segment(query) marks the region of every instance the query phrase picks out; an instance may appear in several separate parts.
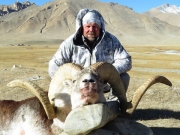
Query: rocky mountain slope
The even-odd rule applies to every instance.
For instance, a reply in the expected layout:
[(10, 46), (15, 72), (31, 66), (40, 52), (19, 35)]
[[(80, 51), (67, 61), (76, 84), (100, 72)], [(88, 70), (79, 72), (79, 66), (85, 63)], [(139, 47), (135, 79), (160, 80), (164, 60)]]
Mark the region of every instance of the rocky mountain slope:
[(75, 32), (75, 19), (77, 14), (80, 9), (85, 8), (91, 8), (96, 9), (104, 16), (106, 26), (106, 30), (112, 33), (119, 38), (122, 44), (131, 44), (138, 45), (142, 44), (146, 45), (151, 44), (167, 44), (169, 43), (178, 44), (180, 40), (180, 28), (176, 26), (168, 24), (168, 23), (157, 18), (145, 15), (146, 14), (139, 14), (135, 12), (130, 8), (112, 2), (108, 3), (103, 3), (96, 0), (55, 0), (55, 1), (47, 3), (42, 6), (38, 6), (34, 4), (32, 4), (21, 10), (4, 15), (0, 17), (0, 38), (3, 44), (10, 44), (21, 41), (30, 40), (49, 40), (59, 39), (63, 40), (70, 35)]
[(154, 8), (153, 8), (150, 10), (144, 13), (144, 14), (148, 15), (152, 17), (155, 17), (172, 25), (174, 25), (180, 27), (180, 7), (178, 7), (174, 5), (166, 4), (164, 4), (158, 7)]
[(27, 1), (22, 3), (20, 2), (16, 2), (12, 5), (1, 5), (0, 8), (0, 16), (4, 16), (14, 12), (17, 12), (22, 10), (34, 4), (35, 3), (32, 3), (27, 0)]

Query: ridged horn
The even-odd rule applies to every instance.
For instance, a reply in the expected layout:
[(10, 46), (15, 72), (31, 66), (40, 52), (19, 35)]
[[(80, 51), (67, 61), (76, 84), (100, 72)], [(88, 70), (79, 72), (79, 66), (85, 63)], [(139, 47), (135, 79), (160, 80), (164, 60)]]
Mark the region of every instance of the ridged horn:
[(72, 80), (73, 77), (83, 69), (81, 66), (73, 63), (66, 63), (62, 65), (61, 65), (53, 77), (50, 84), (48, 94), (49, 99), (52, 105), (53, 104), (54, 104), (53, 98), (54, 100), (55, 94), (58, 93), (56, 92), (61, 93), (61, 87), (63, 86), (62, 83), (65, 80)]
[(161, 83), (165, 84), (169, 86), (172, 86), (172, 84), (166, 77), (162, 76), (155, 76), (149, 79), (136, 90), (132, 99), (131, 104), (131, 108), (127, 109), (126, 113), (127, 112), (129, 115), (133, 115), (132, 114), (135, 110), (142, 97), (149, 87), (150, 87), (154, 84), (157, 83)]
[(113, 65), (108, 63), (102, 62), (98, 62), (90, 66), (91, 69), (96, 72), (103, 78), (105, 82), (108, 82), (111, 86), (113, 90), (113, 94), (114, 92), (116, 96), (117, 95), (120, 101), (120, 107), (122, 110), (122, 112), (125, 112), (127, 108), (127, 100), (124, 86), (122, 81), (118, 72)]
[(46, 92), (41, 88), (37, 85), (29, 81), (21, 80), (14, 80), (10, 82), (6, 85), (9, 87), (19, 87), (24, 88), (32, 92), (39, 100), (43, 106), (48, 118), (48, 119), (52, 119), (56, 117), (53, 106), (50, 103)]

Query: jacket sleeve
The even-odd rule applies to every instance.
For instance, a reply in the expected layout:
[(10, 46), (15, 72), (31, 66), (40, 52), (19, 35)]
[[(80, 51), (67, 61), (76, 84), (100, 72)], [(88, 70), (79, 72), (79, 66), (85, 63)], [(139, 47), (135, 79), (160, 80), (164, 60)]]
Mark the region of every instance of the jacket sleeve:
[(63, 65), (65, 63), (71, 62), (70, 55), (71, 57), (70, 48), (70, 42), (68, 45), (67, 41), (63, 41), (60, 46), (56, 53), (55, 53), (53, 57), (49, 62), (48, 72), (50, 77), (52, 78), (57, 70), (58, 70), (59, 66)]
[(119, 44), (115, 51), (114, 56), (114, 61), (113, 65), (117, 70), (119, 74), (124, 73), (128, 71), (132, 68), (132, 62), (131, 57), (124, 48), (118, 40), (116, 43)]

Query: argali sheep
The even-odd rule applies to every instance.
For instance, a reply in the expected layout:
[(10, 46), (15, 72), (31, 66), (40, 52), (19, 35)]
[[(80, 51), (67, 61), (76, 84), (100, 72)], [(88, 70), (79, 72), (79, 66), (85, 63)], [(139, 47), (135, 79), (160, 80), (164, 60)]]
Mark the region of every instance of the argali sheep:
[(39, 101), (38, 98), (31, 98), (21, 101), (16, 101), (8, 100), (0, 101), (0, 135), (45, 135), (53, 135), (51, 126), (53, 122), (52, 120), (48, 120), (47, 116), (42, 105)]
[[(45, 134), (46, 133), (50, 135), (52, 133), (57, 132), (57, 135), (64, 127), (64, 123), (69, 113), (70, 113), (75, 109), (84, 106), (92, 108), (90, 104), (101, 103), (105, 102), (105, 98), (103, 92), (102, 86), (104, 82), (108, 82), (111, 86), (113, 90), (116, 94), (120, 102), (120, 107), (121, 111), (124, 116), (130, 116), (135, 110), (137, 106), (143, 95), (149, 87), (156, 83), (162, 83), (171, 86), (171, 82), (166, 78), (162, 76), (157, 76), (153, 77), (139, 87), (134, 94), (131, 102), (127, 102), (126, 95), (122, 81), (117, 71), (111, 64), (99, 62), (92, 65), (88, 68), (83, 69), (81, 66), (72, 63), (68, 63), (61, 66), (55, 74), (51, 81), (49, 89), (48, 94), (40, 87), (33, 83), (21, 80), (15, 80), (9, 83), (8, 86), (13, 87), (21, 87), (29, 90), (38, 98), (40, 102), (39, 102), (34, 98), (19, 102), (9, 101), (1, 101), (1, 107), (4, 111), (0, 113), (1, 121), (0, 128), (2, 128), (1, 132), (2, 132), (6, 135), (6, 132), (9, 133), (27, 134), (29, 131), (27, 127), (31, 126), (33, 132), (37, 131), (37, 135)], [(41, 103), (46, 113), (47, 117), (43, 114), (43, 110), (41, 107), (33, 109), (33, 107), (38, 106), (39, 103)], [(83, 134), (89, 132), (97, 127), (93, 127), (87, 131), (79, 132)], [(103, 126), (110, 120), (107, 120), (101, 125)], [(21, 126), (16, 122), (23, 123), (25, 124)], [(18, 127), (14, 132), (13, 127)], [(33, 120), (35, 125), (30, 124)], [(29, 102), (33, 102), (31, 106)], [(117, 116), (117, 113), (113, 114), (113, 115)], [(53, 119), (53, 123), (52, 121), (47, 119)], [(84, 113), (87, 112), (83, 109)], [(15, 112), (22, 112), (18, 113)], [(21, 122), (17, 121), (20, 120)]]

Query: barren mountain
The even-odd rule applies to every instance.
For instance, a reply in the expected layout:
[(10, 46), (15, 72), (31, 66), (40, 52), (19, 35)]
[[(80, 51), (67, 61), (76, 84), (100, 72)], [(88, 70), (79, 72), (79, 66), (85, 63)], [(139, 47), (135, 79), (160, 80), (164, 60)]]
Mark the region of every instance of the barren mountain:
[[(79, 10), (83, 8), (90, 8), (97, 9), (104, 17), (106, 26), (106, 30), (117, 36), (123, 45), (128, 45), (124, 47), (132, 57), (133, 61), (133, 68), (128, 72), (131, 78), (127, 94), (127, 100), (132, 99), (135, 90), (149, 78), (156, 75), (161, 75), (167, 77), (172, 82), (173, 86), (169, 87), (161, 84), (157, 84), (148, 90), (143, 97), (136, 111), (130, 119), (136, 121), (149, 127), (153, 130), (154, 135), (180, 135), (180, 82), (179, 78), (180, 72), (180, 27), (170, 24), (155, 17), (143, 14), (139, 14), (133, 11), (133, 9), (114, 3), (103, 3), (96, 0), (54, 0), (54, 2), (47, 3), (42, 6), (38, 6), (35, 4), (31, 4), (27, 6), (22, 5), (16, 9), (13, 5), (0, 5), (0, 87), (0, 100), (21, 100), (29, 98), (33, 96), (32, 94), (24, 89), (18, 88), (8, 88), (6, 84), (15, 79), (20, 79), (32, 81), (37, 84), (45, 90), (48, 91), (49, 85), (51, 79), (48, 74), (47, 70), (49, 61), (57, 50), (59, 43), (68, 36), (75, 32), (75, 19)], [(24, 45), (26, 46), (14, 46), (17, 45)], [(24, 125), (27, 125), (27, 119), (26, 121)], [(21, 134), (25, 134), (24, 130)], [(3, 126), (7, 123), (2, 123)]]
[(180, 7), (175, 6), (175, 5), (164, 4), (160, 6), (159, 7), (153, 8), (150, 10), (144, 13), (144, 14), (148, 15), (152, 17), (155, 17), (172, 25), (174, 25), (180, 27)]
[(108, 3), (103, 3), (96, 0), (55, 0), (57, 1), (47, 3), (42, 6), (38, 6), (33, 4), (19, 11), (10, 13), (6, 15), (0, 17), (0, 34), (1, 44), (13, 44), (21, 42), (34, 41), (46, 41), (53, 40), (51, 41), (63, 40), (70, 35), (75, 32), (75, 19), (77, 14), (80, 9), (85, 8), (92, 8), (98, 10), (103, 16), (105, 20), (106, 26), (106, 30), (112, 33), (118, 37), (123, 44), (146, 44), (165, 44), (172, 43), (176, 44), (179, 42), (180, 28), (169, 24), (156, 18), (145, 15), (139, 14), (135, 12), (130, 8), (112, 2)]

